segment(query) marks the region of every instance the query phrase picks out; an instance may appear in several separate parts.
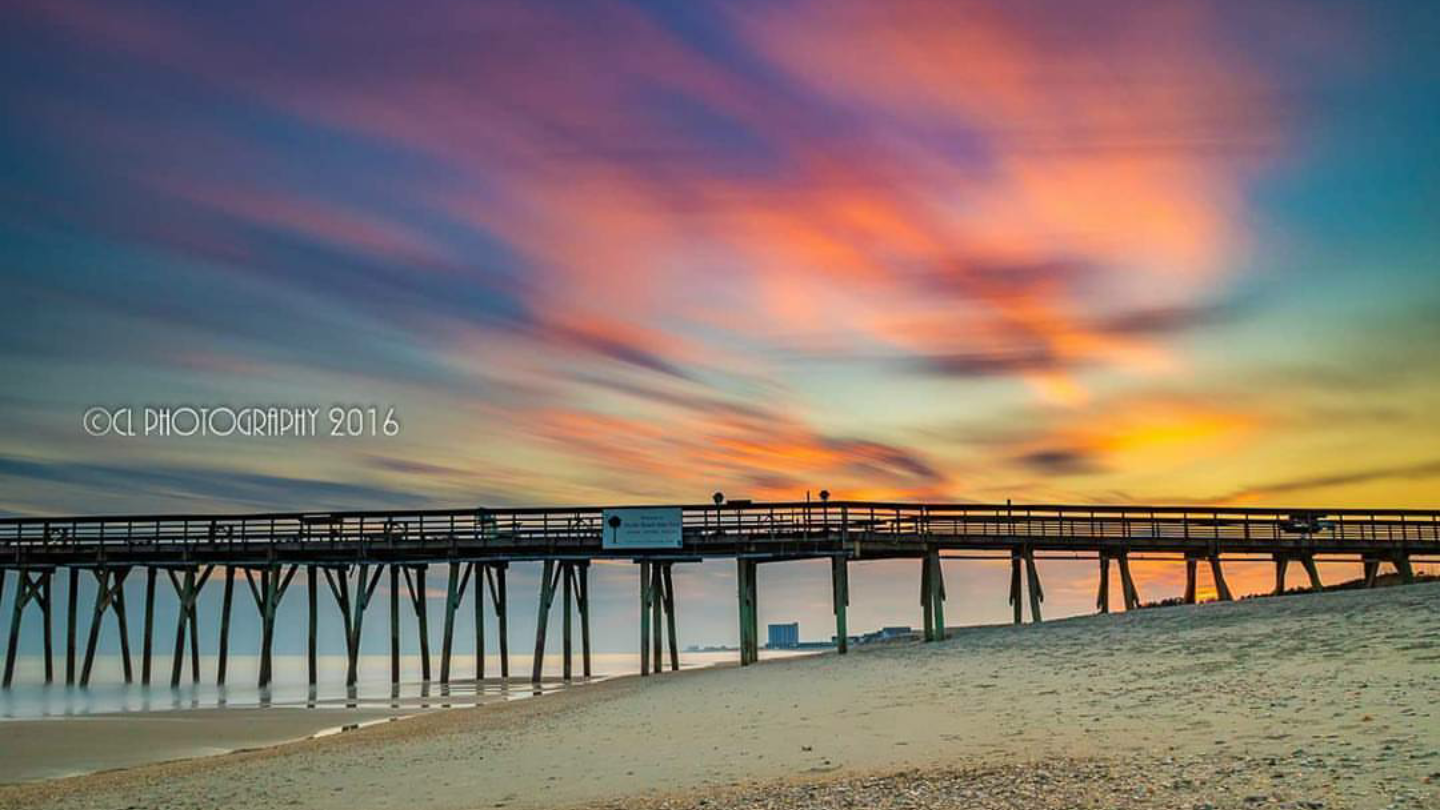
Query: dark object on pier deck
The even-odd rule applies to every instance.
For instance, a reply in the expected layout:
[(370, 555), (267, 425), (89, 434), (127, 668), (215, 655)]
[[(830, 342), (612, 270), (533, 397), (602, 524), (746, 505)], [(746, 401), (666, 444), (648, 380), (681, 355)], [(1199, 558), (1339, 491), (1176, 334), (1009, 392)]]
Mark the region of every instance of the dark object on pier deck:
[(137, 565), (146, 569), (141, 681), (150, 682), (156, 572), (165, 571), (179, 603), (171, 682), (179, 683), (188, 639), (192, 681), (200, 680), (196, 600), (217, 566), (225, 569), (216, 682), (225, 683), (235, 572), (241, 571), (261, 618), (260, 684), (270, 683), (276, 612), (298, 570), (304, 567), (308, 586), (308, 675), (315, 682), (318, 574), (322, 574), (343, 620), (350, 686), (356, 683), (363, 617), (385, 568), (390, 570), (392, 679), (399, 680), (400, 582), (402, 578), (418, 625), (423, 679), (432, 677), (425, 584), (427, 565), (449, 565), (439, 674), (442, 683), (452, 676), (454, 617), (469, 589), (475, 610), (476, 678), (485, 678), (485, 608), (487, 590), (499, 631), (500, 676), (509, 679), (506, 572), (511, 562), (540, 562), (544, 565), (532, 681), (541, 679), (548, 621), (557, 592), (561, 595), (563, 675), (573, 677), (573, 617), (580, 618), (581, 675), (590, 676), (589, 565), (595, 560), (632, 561), (641, 569), (642, 673), (661, 672), (668, 642), (670, 669), (678, 669), (674, 563), (716, 558), (736, 558), (741, 663), (758, 661), (758, 570), (760, 563), (829, 558), (838, 651), (847, 652), (850, 561), (908, 558), (920, 561), (922, 632), (927, 641), (945, 638), (945, 553), (978, 552), (1011, 560), (1010, 601), (1019, 624), (1027, 595), (1032, 621), (1039, 621), (1044, 596), (1037, 561), (1046, 555), (1083, 556), (1101, 561), (1097, 609), (1109, 612), (1109, 564), (1118, 566), (1125, 609), (1140, 606), (1129, 562), (1138, 555), (1184, 561), (1187, 603), (1196, 601), (1199, 561), (1207, 560), (1219, 599), (1232, 599), (1221, 558), (1260, 555), (1276, 564), (1276, 592), (1283, 592), (1288, 563), (1300, 562), (1315, 590), (1322, 586), (1316, 562), (1359, 558), (1371, 585), (1387, 563), (1406, 581), (1413, 578), (1412, 559), (1440, 559), (1440, 511), (932, 504), (829, 501), (772, 503), (731, 500), (716, 492), (714, 503), (671, 507), (679, 517), (679, 547), (616, 549), (604, 543), (603, 508), (460, 509), (375, 512), (0, 518), (0, 593), (11, 569), (18, 573), (3, 683), (12, 682), (20, 625), (31, 604), (41, 609), (47, 682), (54, 677), (51, 644), (51, 584), (56, 568), (68, 569), (66, 680), (75, 682), (78, 572), (90, 569), (98, 584), (79, 683), (87, 685), (105, 613), (116, 617), (127, 683), (132, 677), (123, 583)]

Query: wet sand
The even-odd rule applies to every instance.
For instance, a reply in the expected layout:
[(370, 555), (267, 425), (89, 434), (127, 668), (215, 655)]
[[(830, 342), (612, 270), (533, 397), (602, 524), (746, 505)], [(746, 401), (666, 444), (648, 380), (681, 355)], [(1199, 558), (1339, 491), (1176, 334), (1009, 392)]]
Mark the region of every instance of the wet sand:
[(418, 710), (371, 709), (232, 708), (105, 714), (64, 718), (0, 721), (0, 782), (10, 783), (63, 777), (199, 756), (210, 756), (299, 740), (338, 729), (412, 715)]
[[(833, 655), (678, 673), (650, 679), (623, 678), (534, 700), (430, 714), (331, 737), (247, 752), (0, 789), (0, 807), (125, 807), (230, 808), (290, 805), (317, 808), (641, 807), (943, 807), (1440, 807), (1440, 712), (1433, 701), (1440, 678), (1440, 583), (1390, 588), (1165, 608), (1016, 627), (971, 628), (954, 633), (946, 643), (888, 645)], [(139, 731), (113, 730), (139, 742)]]

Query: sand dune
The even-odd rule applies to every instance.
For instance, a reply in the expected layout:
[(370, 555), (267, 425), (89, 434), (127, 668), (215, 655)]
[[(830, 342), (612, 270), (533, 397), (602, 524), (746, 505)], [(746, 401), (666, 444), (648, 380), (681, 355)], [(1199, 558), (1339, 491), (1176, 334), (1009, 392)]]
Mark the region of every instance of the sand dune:
[(631, 677), (530, 701), (429, 715), (322, 740), (0, 790), (0, 806), (75, 808), (153, 807), (468, 808), (644, 805), (818, 807), (1440, 807), (1440, 718), (1434, 701), (1440, 674), (1440, 583), (1161, 609), (1027, 626), (965, 629), (939, 645), (906, 644), (736, 668), (701, 670), (642, 680)]

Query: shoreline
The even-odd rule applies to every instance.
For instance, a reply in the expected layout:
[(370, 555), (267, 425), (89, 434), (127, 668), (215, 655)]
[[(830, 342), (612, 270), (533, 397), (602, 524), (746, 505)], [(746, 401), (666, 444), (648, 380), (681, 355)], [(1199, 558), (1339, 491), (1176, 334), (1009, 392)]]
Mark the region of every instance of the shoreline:
[[(789, 797), (776, 807), (806, 807), (805, 796), (868, 795), (864, 780), (899, 780), (936, 799), (969, 789), (966, 780), (1000, 789), (991, 776), (1026, 763), (1047, 763), (1053, 779), (1083, 795), (1134, 782), (1154, 796), (1212, 796), (1187, 773), (1264, 797), (1323, 802), (1328, 807), (1420, 807), (1405, 797), (1440, 803), (1440, 786), (1424, 781), (1440, 771), (1440, 717), (1428, 698), (1440, 647), (1432, 632), (1440, 607), (1440, 584), (1430, 584), (1079, 617), (1035, 625), (966, 628), (939, 644), (905, 644), (767, 662), (757, 667), (718, 666), (651, 677), (625, 676), (528, 700), (435, 712), (336, 735), (228, 754), (0, 788), (0, 807), (101, 807), (123, 799), (139, 806), (232, 807), (288, 803), (341, 810), (385, 805), (378, 795), (404, 796), (412, 807), (692, 807), (724, 808), (727, 796)], [(1127, 799), (1114, 806), (1152, 806)]]

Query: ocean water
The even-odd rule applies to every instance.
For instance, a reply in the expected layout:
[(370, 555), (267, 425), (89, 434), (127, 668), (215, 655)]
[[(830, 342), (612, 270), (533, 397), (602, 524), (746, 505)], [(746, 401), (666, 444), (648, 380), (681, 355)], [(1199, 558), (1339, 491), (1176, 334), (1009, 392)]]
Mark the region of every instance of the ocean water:
[[(401, 656), (401, 683), (391, 684), (389, 654), (361, 656), (358, 683), (352, 688), (345, 685), (346, 659), (343, 655), (320, 656), (317, 660), (317, 685), (308, 685), (308, 665), (305, 655), (274, 655), (272, 684), (263, 690), (257, 686), (258, 656), (230, 655), (225, 687), (216, 686), (217, 657), (201, 655), (201, 682), (191, 683), (190, 662), (186, 659), (179, 686), (171, 688), (171, 658), (157, 655), (152, 660), (152, 685), (142, 687), (139, 655), (132, 657), (135, 683), (124, 684), (122, 659), (118, 655), (96, 656), (89, 687), (66, 686), (63, 654), (55, 659), (56, 683), (43, 684), (44, 669), (42, 657), (17, 657), (15, 679), (10, 689), (0, 689), (0, 718), (11, 719), (79, 716), (123, 712), (151, 712), (194, 709), (274, 707), (328, 709), (361, 707), (427, 709), (461, 707), (533, 696), (568, 687), (561, 679), (563, 663), (557, 654), (547, 655), (541, 687), (530, 684), (531, 656), (511, 654), (509, 682), (500, 681), (499, 656), (486, 656), (486, 680), (477, 682), (475, 655), (454, 655), (449, 685), (439, 684), (439, 655), (432, 655), (432, 681), (423, 681), (419, 655)], [(640, 672), (638, 652), (592, 654), (592, 681)], [(738, 661), (738, 651), (726, 652), (681, 652), (680, 659), (682, 670)], [(761, 650), (761, 658), (790, 657), (804, 652)], [(578, 653), (574, 660), (574, 687), (583, 684)]]

